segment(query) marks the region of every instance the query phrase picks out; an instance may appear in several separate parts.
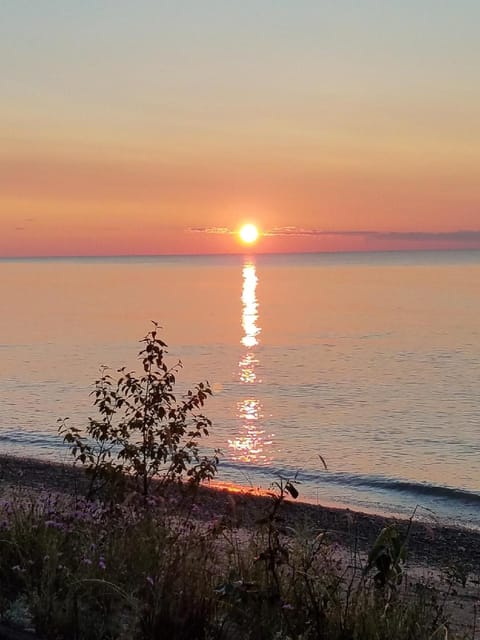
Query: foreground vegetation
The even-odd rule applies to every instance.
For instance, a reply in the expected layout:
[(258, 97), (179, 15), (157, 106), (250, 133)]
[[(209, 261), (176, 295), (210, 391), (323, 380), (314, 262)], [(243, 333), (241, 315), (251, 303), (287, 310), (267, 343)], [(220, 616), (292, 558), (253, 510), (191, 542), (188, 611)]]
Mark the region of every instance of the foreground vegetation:
[(408, 534), (402, 538), (394, 525), (384, 528), (367, 556), (361, 559), (354, 549), (347, 554), (324, 531), (287, 527), (282, 515), (285, 499), (299, 496), (294, 481), (279, 479), (273, 486), (269, 503), (253, 525), (243, 530), (226, 513), (206, 514), (195, 500), (198, 483), (215, 475), (218, 455), (202, 456), (199, 441), (208, 434), (209, 420), (199, 413), (211, 389), (203, 382), (178, 401), (174, 393), (176, 369), (164, 365), (165, 344), (158, 338), (156, 328), (143, 339), (141, 376), (122, 370), (116, 384), (105, 370), (92, 392), (99, 419), (90, 419), (86, 433), (62, 421), (61, 431), (77, 463), (85, 467), (90, 479), (85, 495), (25, 493), (20, 497), (10, 495), (0, 506), (0, 637), (7, 637), (8, 628), (17, 627), (39, 638), (88, 640), (113, 639), (232, 639), (419, 640), (475, 636), (475, 619), (467, 620), (466, 636), (455, 635), (450, 629), (449, 590), (445, 597), (421, 581), (407, 587), (405, 572)]
[[(41, 638), (107, 639), (164, 638), (181, 639), (284, 639), (291, 638), (417, 640), (460, 637), (449, 632), (449, 601), (421, 582), (407, 589), (403, 578), (402, 547), (391, 528), (384, 531), (367, 560), (361, 564), (355, 556), (342, 554), (328, 536), (319, 531), (284, 531), (281, 515), (284, 494), (278, 489), (264, 518), (250, 531), (238, 529), (224, 516), (205, 521), (194, 518), (195, 503), (177, 494), (169, 498), (149, 498), (148, 503), (109, 504), (72, 497), (44, 495), (3, 502), (0, 541), (0, 615), (4, 623), (33, 630)], [(461, 637), (473, 637), (473, 620), (469, 621), (472, 634)]]

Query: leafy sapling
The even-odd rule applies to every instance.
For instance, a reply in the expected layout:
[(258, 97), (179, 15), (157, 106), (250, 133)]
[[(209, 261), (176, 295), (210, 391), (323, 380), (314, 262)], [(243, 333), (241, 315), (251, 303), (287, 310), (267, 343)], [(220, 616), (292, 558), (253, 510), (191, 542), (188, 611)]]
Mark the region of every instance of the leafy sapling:
[(218, 460), (218, 450), (211, 457), (200, 454), (200, 440), (209, 434), (211, 421), (200, 412), (205, 402), (212, 392), (208, 382), (201, 382), (178, 400), (174, 391), (177, 373), (182, 366), (180, 362), (170, 367), (165, 362), (167, 344), (158, 337), (158, 325), (154, 322), (154, 328), (141, 340), (143, 347), (138, 356), (143, 369), (140, 375), (122, 368), (118, 370), (119, 376), (116, 381), (104, 367), (93, 391), (94, 404), (100, 416), (89, 419), (85, 432), (68, 424), (67, 419), (60, 420), (59, 432), (69, 446), (76, 463), (84, 464), (91, 477), (89, 492), (90, 496), (102, 486), (116, 493), (123, 489), (128, 480), (133, 480), (136, 489), (145, 497), (149, 494), (154, 478), (160, 487), (172, 482), (187, 479), (195, 485), (216, 475)]

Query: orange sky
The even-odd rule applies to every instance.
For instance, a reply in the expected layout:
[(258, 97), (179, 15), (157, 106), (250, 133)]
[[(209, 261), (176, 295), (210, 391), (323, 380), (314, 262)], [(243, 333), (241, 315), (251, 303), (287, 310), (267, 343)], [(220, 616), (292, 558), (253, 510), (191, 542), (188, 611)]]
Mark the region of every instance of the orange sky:
[(259, 251), (319, 251), (418, 248), (480, 248), (480, 90), (476, 78), (480, 49), (474, 26), (480, 18), (480, 7), (465, 0), (449, 8), (427, 0), (420, 10), (413, 1), (394, 8), (368, 0), (360, 11), (352, 0), (339, 7), (300, 0), (294, 9), (266, 2), (247, 2), (240, 8), (188, 2), (178, 9), (153, 6), (148, 1), (95, 9), (70, 3), (41, 9), (7, 0), (0, 10), (0, 58), (6, 66), (0, 109), (0, 256), (144, 254), (234, 252), (243, 250), (234, 232), (245, 221), (255, 222), (263, 232), (257, 247)]

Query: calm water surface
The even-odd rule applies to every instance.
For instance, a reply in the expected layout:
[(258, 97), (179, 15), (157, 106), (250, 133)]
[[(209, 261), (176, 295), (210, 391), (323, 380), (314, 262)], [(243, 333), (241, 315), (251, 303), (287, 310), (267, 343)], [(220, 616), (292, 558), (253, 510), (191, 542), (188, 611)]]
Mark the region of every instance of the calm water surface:
[[(162, 324), (172, 362), (180, 358), (184, 365), (179, 384), (184, 388), (207, 378), (216, 392), (204, 411), (215, 421), (209, 444), (223, 450), (220, 479), (247, 485), (268, 486), (278, 473), (299, 475), (301, 497), (312, 502), (337, 503), (359, 509), (407, 514), (419, 503), (423, 516), (480, 527), (480, 252), (358, 254), (233, 257), (184, 257), (32, 260), (0, 260), (0, 445), (3, 452), (60, 460), (68, 457), (55, 430), (57, 417), (70, 416), (72, 423), (80, 427), (93, 412), (88, 394), (101, 364), (134, 366), (141, 339), (153, 318)], [(327, 462), (329, 471), (323, 471), (319, 453)]]

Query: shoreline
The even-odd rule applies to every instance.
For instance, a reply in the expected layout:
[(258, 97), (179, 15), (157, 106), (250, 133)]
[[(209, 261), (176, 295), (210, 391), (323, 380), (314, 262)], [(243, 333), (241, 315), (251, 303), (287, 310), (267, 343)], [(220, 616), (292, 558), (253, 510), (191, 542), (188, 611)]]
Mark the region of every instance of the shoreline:
[[(436, 523), (428, 523), (414, 520), (409, 525), (409, 520), (352, 510), (348, 508), (329, 505), (313, 504), (287, 499), (282, 509), (285, 526), (300, 532), (311, 532), (326, 531), (334, 541), (352, 551), (366, 552), (372, 545), (382, 528), (394, 523), (404, 536), (410, 526), (408, 549), (409, 563), (430, 568), (443, 568), (452, 569), (461, 567), (471, 573), (480, 574), (480, 531)], [(0, 493), (3, 497), (18, 490), (46, 491), (74, 495), (83, 493), (87, 482), (83, 470), (70, 465), (10, 455), (0, 454)], [(200, 508), (195, 510), (195, 519), (227, 518), (237, 527), (253, 528), (260, 517), (264, 515), (271, 501), (268, 494), (240, 488), (233, 490), (216, 486), (202, 485), (195, 493), (195, 502)]]
[[(431, 509), (418, 502), (414, 508), (400, 510), (388, 509), (383, 506), (378, 505), (378, 509), (366, 505), (356, 506), (342, 500), (329, 499), (324, 496), (320, 499), (317, 495), (315, 499), (303, 494), (301, 481), (300, 486), (300, 499), (294, 502), (301, 502), (309, 506), (319, 506), (324, 509), (332, 509), (361, 514), (365, 516), (379, 517), (390, 521), (410, 521), (410, 519), (421, 522), (426, 526), (443, 527), (480, 533), (480, 525), (475, 523), (450, 516), (439, 516)], [(214, 479), (210, 485), (214, 488), (245, 492), (251, 492), (255, 495), (268, 495), (270, 490), (263, 487), (256, 487), (221, 481)]]

